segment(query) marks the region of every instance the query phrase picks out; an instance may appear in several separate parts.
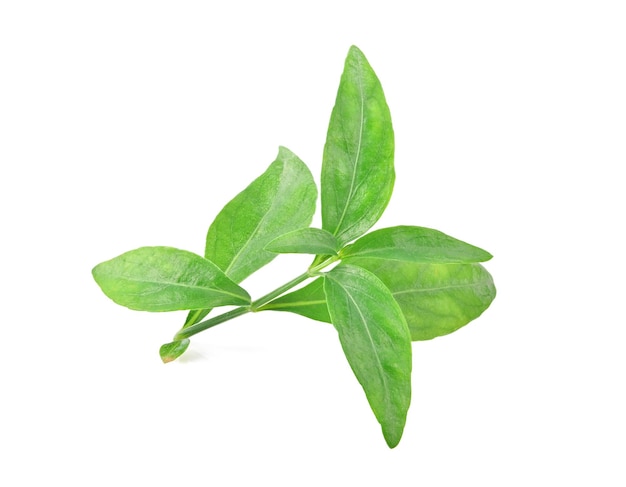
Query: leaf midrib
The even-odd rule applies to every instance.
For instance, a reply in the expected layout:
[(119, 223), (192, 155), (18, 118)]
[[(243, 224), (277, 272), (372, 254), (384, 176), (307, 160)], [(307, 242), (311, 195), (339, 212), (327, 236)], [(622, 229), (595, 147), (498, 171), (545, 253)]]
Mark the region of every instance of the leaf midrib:
[(384, 373), (384, 368), (381, 361), (375, 344), (373, 338), (371, 334), (365, 318), (359, 307), (346, 287), (344, 287), (340, 282), (335, 281), (344, 291), (350, 300), (353, 304), (359, 314), (362, 323), (367, 333), (368, 339), (375, 356), (378, 365), (377, 370), (378, 374), (382, 381), (384, 388), (384, 392), (385, 402), (388, 407), (388, 395), (389, 389), (387, 380)]
[[(229, 292), (224, 290), (220, 288), (212, 288), (204, 286), (199, 286), (176, 283), (168, 281), (163, 281), (149, 280), (133, 278), (125, 277), (121, 277), (122, 280), (127, 281), (143, 283), (148, 284), (154, 284), (163, 286), (161, 289), (168, 287), (178, 287), (191, 289), (196, 290), (213, 291), (232, 296), (242, 298), (242, 295)], [(140, 293), (124, 293), (131, 295)]]
[(401, 291), (392, 292), (393, 296), (404, 294), (413, 293), (417, 293), (435, 291), (452, 289), (467, 288), (478, 286), (486, 285), (492, 283), (492, 280), (487, 279), (467, 284), (457, 284), (448, 286), (444, 286), (425, 288), (413, 288)]
[(348, 197), (346, 201), (340, 218), (333, 233), (336, 237), (340, 229), (353, 196), (354, 184), (355, 184), (357, 168), (359, 163), (362, 141), (364, 122), (364, 106), (365, 102), (364, 98), (363, 81), (363, 77), (361, 60), (357, 58), (359, 73), (358, 80), (360, 99), (360, 113), (359, 138), (355, 160), (353, 167), (352, 177)]
[[(360, 252), (343, 256), (346, 262), (350, 261), (347, 259), (374, 259), (398, 262), (408, 262), (418, 264), (472, 264), (485, 261), (467, 260), (438, 261), (434, 260), (414, 260), (406, 259), (395, 256), (379, 255), (380, 251), (377, 249), (361, 252)], [(409, 253), (409, 251), (401, 250), (404, 252)], [(391, 250), (393, 247), (389, 247)], [(384, 250), (389, 248), (385, 248)]]
[[(274, 207), (276, 198), (274, 197), (270, 206), (259, 221), (255, 228), (246, 241), (232, 259), (226, 270), (224, 272), (227, 276), (230, 273), (243, 252), (249, 245), (253, 238), (258, 234), (260, 229), (267, 217)], [(279, 192), (285, 169), (285, 163), (283, 162), (281, 171), (277, 187), (277, 195)]]

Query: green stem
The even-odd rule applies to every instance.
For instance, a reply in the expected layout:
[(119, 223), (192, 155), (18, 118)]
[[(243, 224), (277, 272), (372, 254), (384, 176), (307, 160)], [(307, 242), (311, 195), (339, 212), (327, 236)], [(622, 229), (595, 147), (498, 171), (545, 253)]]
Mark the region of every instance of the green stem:
[(254, 301), (253, 301), (249, 307), (251, 311), (255, 312), (262, 306), (266, 304), (307, 279), (311, 277), (308, 272), (306, 272), (297, 277), (285, 284), (277, 288), (269, 293)]
[(189, 337), (207, 329), (229, 320), (247, 313), (251, 311), (249, 306), (242, 306), (207, 320), (203, 321), (182, 329), (174, 336), (174, 341), (181, 340)]
[(217, 316), (182, 329), (175, 335), (174, 341), (181, 340), (192, 336), (200, 332), (224, 322), (250, 312), (255, 312), (260, 308), (292, 288), (308, 279), (316, 276), (324, 268), (337, 261), (339, 257), (335, 255), (328, 258), (322, 262), (313, 266), (306, 272), (258, 299), (254, 301), (249, 305), (236, 308)]

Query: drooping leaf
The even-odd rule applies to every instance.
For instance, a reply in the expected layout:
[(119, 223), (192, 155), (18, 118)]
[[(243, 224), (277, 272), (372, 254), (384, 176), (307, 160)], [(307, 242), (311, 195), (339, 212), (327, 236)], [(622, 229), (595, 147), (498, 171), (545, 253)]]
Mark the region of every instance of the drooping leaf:
[(395, 178), (393, 161), (394, 151), (394, 136), (390, 114), (380, 82), (364, 55), (357, 47), (353, 46), (348, 53), (340, 83), (334, 108), (331, 115), (323, 157), (321, 184), (321, 195), (323, 228), (336, 236), (341, 246), (365, 233), (381, 216), (391, 197)]
[[(286, 148), (280, 147), (276, 160), (270, 165), (266, 171), (235, 197), (219, 212), (209, 229), (206, 238), (205, 257), (215, 263), (234, 281), (238, 283), (274, 259), (278, 254), (265, 250), (266, 245), (277, 237), (310, 224), (315, 208), (317, 189), (310, 171), (298, 157)], [(200, 310), (189, 313), (184, 327), (186, 327), (202, 320), (211, 310)]]
[(231, 280), (212, 262), (194, 253), (169, 247), (143, 247), (126, 253), (97, 265), (92, 272), (94, 278), (104, 293), (116, 303), (134, 310), (153, 311), (164, 311), (185, 310), (228, 305), (244, 305), (250, 303), (250, 297), (247, 292)]
[(411, 374), (412, 362), (410, 334), (402, 312), (390, 292), (381, 281), (368, 271), (358, 267), (342, 264), (324, 275), (324, 289), (332, 322), (337, 330), (343, 350), (352, 369), (364, 390), (370, 405), (382, 429), (386, 442), (390, 448), (396, 447), (401, 438), (411, 397)]
[(277, 253), (301, 253), (318, 255), (332, 255), (337, 253), (339, 249), (339, 245), (335, 236), (325, 230), (316, 228), (302, 228), (278, 237), (270, 242), (265, 248), (266, 250)]
[(341, 256), (344, 261), (355, 263), (359, 258), (394, 260), (421, 263), (466, 263), (481, 262), (491, 259), (492, 255), (479, 248), (449, 236), (437, 230), (415, 226), (397, 226), (377, 230), (365, 235), (352, 244), (342, 249)]
[(176, 359), (185, 352), (191, 341), (186, 338), (181, 340), (176, 340), (172, 342), (165, 344), (160, 347), (159, 353), (163, 363), (168, 363)]
[[(495, 297), (496, 290), (491, 276), (481, 264), (424, 264), (373, 259), (360, 259), (357, 263), (376, 275), (389, 289), (403, 312), (411, 333), (412, 340), (426, 340), (451, 333), (479, 317), (489, 306)], [(271, 302), (262, 309), (293, 312), (309, 318), (324, 322), (331, 323), (323, 292), (322, 279), (320, 278), (300, 289), (285, 295)]]
[(259, 308), (259, 311), (265, 310), (286, 311), (293, 312), (312, 319), (328, 323), (331, 323), (323, 287), (324, 278), (318, 278), (309, 284), (297, 290), (282, 296)]

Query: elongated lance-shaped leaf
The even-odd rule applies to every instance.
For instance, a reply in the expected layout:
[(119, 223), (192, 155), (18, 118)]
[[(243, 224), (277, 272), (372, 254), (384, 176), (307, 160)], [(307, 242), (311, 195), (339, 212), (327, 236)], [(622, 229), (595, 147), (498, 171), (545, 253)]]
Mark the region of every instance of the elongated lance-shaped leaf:
[[(424, 264), (373, 259), (360, 259), (357, 263), (375, 274), (389, 289), (403, 312), (411, 333), (412, 340), (426, 340), (451, 333), (479, 317), (489, 306), (496, 296), (496, 290), (491, 276), (481, 264)], [(323, 322), (331, 323), (323, 289), (323, 279), (319, 278), (306, 286), (272, 301), (261, 309), (292, 312)]]
[[(277, 237), (310, 224), (315, 208), (317, 189), (310, 171), (298, 157), (286, 148), (280, 147), (276, 160), (269, 166), (267, 170), (227, 204), (219, 213), (209, 228), (206, 239), (205, 257), (215, 263), (234, 281), (238, 283), (274, 259), (278, 254), (265, 250), (266, 245)], [(184, 326), (188, 326), (203, 319), (210, 310), (200, 310), (190, 313)]]
[(381, 427), (388, 446), (393, 449), (401, 440), (411, 396), (411, 380), (412, 358), (410, 334), (402, 312), (390, 292), (380, 280), (365, 269), (348, 265), (340, 265), (324, 275), (324, 289), (332, 322), (337, 329), (343, 350), (352, 369), (364, 390), (370, 405)]
[(341, 250), (341, 260), (354, 263), (360, 258), (405, 261), (420, 263), (466, 263), (481, 262), (491, 259), (492, 255), (479, 248), (449, 236), (437, 230), (414, 226), (397, 226), (377, 230), (365, 235), (352, 244)]
[(266, 250), (277, 253), (301, 253), (319, 255), (333, 255), (337, 253), (339, 249), (339, 245), (336, 237), (329, 232), (325, 230), (317, 228), (303, 228), (283, 235), (273, 240), (266, 246)]
[(341, 246), (365, 233), (381, 216), (391, 197), (395, 177), (393, 161), (394, 151), (394, 137), (390, 114), (380, 82), (363, 54), (357, 47), (353, 46), (348, 53), (335, 104), (331, 115), (323, 157), (321, 184), (321, 195), (323, 228), (336, 236)]
[(194, 253), (169, 247), (143, 247), (126, 253), (97, 265), (92, 272), (94, 278), (104, 293), (116, 303), (131, 309), (155, 312), (196, 309), (227, 305), (244, 305), (250, 303), (250, 297), (247, 292), (230, 279), (213, 263)]

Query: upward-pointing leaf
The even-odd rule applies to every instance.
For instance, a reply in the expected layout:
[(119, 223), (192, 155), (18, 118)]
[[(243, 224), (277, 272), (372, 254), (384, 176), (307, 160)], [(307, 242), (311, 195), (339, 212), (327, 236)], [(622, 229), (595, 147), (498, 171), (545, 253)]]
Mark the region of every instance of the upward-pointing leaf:
[(193, 253), (169, 247), (142, 247), (97, 265), (92, 272), (94, 278), (105, 294), (118, 304), (135, 310), (150, 311), (164, 311), (185, 310), (227, 305), (244, 305), (250, 302), (249, 294), (225, 275), (215, 264)]
[[(209, 228), (206, 239), (205, 257), (215, 263), (235, 282), (240, 282), (276, 257), (276, 253), (265, 250), (267, 244), (281, 235), (309, 225), (314, 212), (317, 195), (317, 189), (310, 171), (298, 157), (286, 148), (280, 147), (277, 158), (266, 171), (227, 204), (219, 213)], [(184, 326), (189, 326), (201, 320), (211, 310), (199, 310), (190, 313)]]
[(214, 262), (234, 281), (240, 282), (276, 257), (276, 254), (265, 250), (265, 246), (278, 236), (309, 225), (313, 216), (317, 194), (316, 186), (309, 170), (299, 158), (286, 148), (281, 147), (276, 159), (265, 172), (240, 193), (221, 210), (208, 230), (204, 257)]
[(322, 220), (324, 229), (335, 235), (342, 245), (365, 233), (381, 216), (391, 197), (395, 176), (393, 163), (394, 147), (394, 137), (390, 114), (380, 82), (363, 54), (357, 47), (353, 46), (348, 54), (330, 121), (324, 150), (321, 183)]
[(381, 426), (387, 444), (392, 448), (400, 442), (411, 397), (411, 374), (412, 362), (410, 334), (402, 312), (390, 292), (381, 281), (368, 271), (358, 267), (343, 264), (324, 275), (324, 288), (330, 317), (338, 332), (341, 344), (349, 364), (363, 388), (372, 409)]

